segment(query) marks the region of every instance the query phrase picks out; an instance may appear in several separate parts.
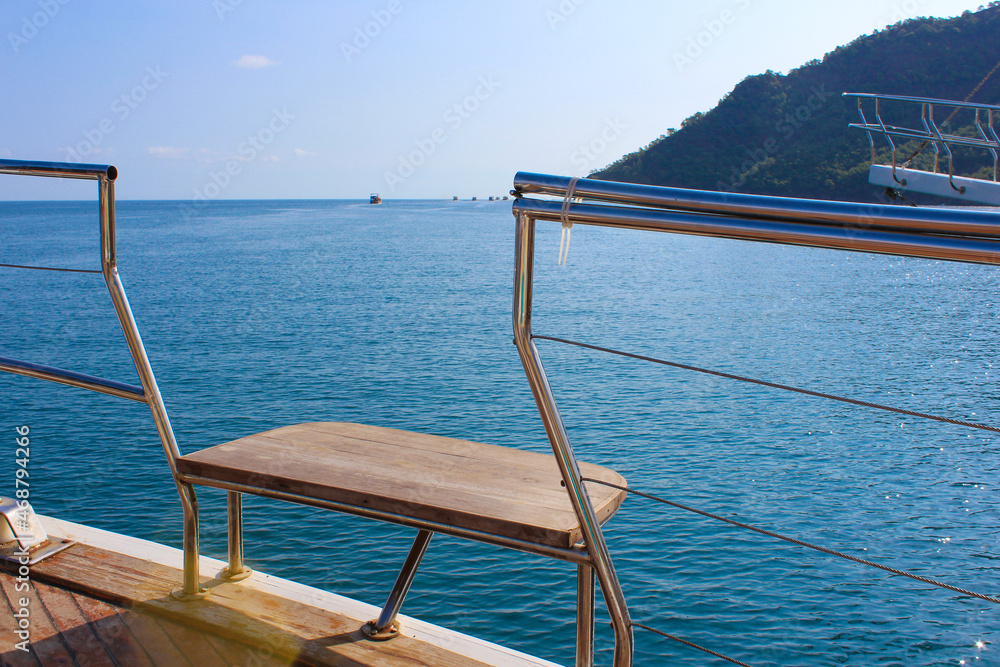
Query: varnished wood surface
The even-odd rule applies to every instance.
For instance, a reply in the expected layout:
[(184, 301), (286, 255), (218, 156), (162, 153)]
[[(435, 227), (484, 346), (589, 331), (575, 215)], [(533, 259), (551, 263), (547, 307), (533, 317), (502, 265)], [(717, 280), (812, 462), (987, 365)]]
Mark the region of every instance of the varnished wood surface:
[[(323, 422), (294, 425), (261, 433), (186, 455), (178, 460), (178, 470), (184, 474), (347, 504), (556, 547), (571, 547), (583, 537), (553, 456), (463, 440), (359, 424)], [(600, 522), (611, 517), (624, 500), (625, 492), (592, 483), (587, 489)], [(582, 475), (625, 486), (625, 479), (613, 470), (581, 462)]]
[[(248, 645), (204, 634), (161, 616), (109, 603), (82, 593), (48, 584), (30, 577), (24, 582), (18, 582), (13, 575), (0, 572), (0, 632), (5, 640), (0, 650), (0, 665), (15, 667), (203, 667), (232, 667), (255, 664), (268, 666), (291, 665), (293, 661), (286, 657), (255, 661), (256, 650)], [(30, 641), (25, 652), (14, 645), (21, 640), (14, 635), (13, 611), (21, 609), (21, 599), (28, 599)]]
[[(360, 621), (235, 583), (203, 579), (213, 593), (203, 601), (179, 602), (169, 594), (183, 580), (181, 570), (84, 544), (77, 545), (30, 568), (31, 652), (13, 651), (13, 641), (0, 648), (0, 660), (4, 666), (35, 667), (53, 665), (106, 666), (208, 667), (302, 665), (350, 667), (481, 667), (485, 664), (403, 635), (387, 642), (369, 642), (360, 631)], [(0, 635), (14, 638), (13, 610), (24, 593), (16, 592), (14, 574), (0, 570)]]

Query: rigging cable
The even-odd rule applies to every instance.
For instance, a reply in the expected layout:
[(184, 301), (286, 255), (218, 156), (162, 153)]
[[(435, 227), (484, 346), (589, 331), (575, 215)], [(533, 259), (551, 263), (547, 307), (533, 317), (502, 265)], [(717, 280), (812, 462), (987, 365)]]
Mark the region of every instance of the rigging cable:
[(0, 264), (0, 267), (49, 271), (81, 273), (92, 273), (99, 274), (103, 272), (101, 270), (62, 268), (54, 267), (6, 264)]
[(717, 652), (694, 643), (643, 624), (631, 622), (630, 626), (641, 628), (690, 647), (705, 652), (728, 662), (746, 667), (752, 667), (746, 663)]
[(550, 336), (532, 335), (533, 339), (553, 341), (639, 360), (647, 361), (675, 368), (694, 371), (719, 377), (798, 393), (880, 410), (977, 429), (1000, 433), (1000, 427), (925, 413), (872, 402), (815, 391), (729, 373), (664, 360), (571, 340)]
[(623, 491), (693, 513), (727, 523), (731, 525), (814, 550), (898, 575), (965, 595), (981, 599), (996, 604), (1000, 604), (1000, 599), (987, 595), (975, 592), (922, 576), (877, 563), (791, 537), (752, 525), (668, 500), (664, 498), (612, 483), (592, 478), (582, 477), (581, 481), (599, 484)]

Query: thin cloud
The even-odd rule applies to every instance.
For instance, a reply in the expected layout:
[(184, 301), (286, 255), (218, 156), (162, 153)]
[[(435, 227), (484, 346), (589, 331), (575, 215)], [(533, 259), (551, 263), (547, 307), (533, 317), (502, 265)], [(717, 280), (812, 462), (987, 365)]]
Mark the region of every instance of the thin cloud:
[(156, 146), (147, 148), (147, 153), (154, 157), (164, 159), (180, 159), (186, 157), (190, 150), (189, 148), (185, 148), (164, 146)]
[(307, 156), (312, 155), (316, 155), (316, 153), (299, 148), (295, 148), (293, 151), (294, 156), (298, 158)]
[(265, 56), (246, 54), (232, 63), (236, 66), (244, 68), (256, 69), (265, 68), (273, 65), (276, 63)]
[(201, 147), (194, 156), (197, 162), (208, 164), (223, 162), (233, 160), (240, 161), (244, 161), (245, 157), (215, 150), (204, 147)]

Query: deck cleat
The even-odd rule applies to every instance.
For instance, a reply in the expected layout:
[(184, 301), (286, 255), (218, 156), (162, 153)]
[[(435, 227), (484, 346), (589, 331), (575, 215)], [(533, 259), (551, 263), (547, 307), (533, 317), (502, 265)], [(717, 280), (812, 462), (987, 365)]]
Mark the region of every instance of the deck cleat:
[(27, 500), (17, 500), (0, 496), (0, 560), (26, 566), (30, 566), (73, 545), (73, 541), (48, 536)]

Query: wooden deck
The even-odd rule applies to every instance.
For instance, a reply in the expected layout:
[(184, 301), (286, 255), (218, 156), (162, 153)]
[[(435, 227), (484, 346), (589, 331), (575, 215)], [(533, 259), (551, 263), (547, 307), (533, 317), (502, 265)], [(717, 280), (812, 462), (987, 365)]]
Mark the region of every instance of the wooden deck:
[[(5, 639), (0, 658), (3, 667), (96, 666), (149, 666), (232, 667), (252, 664), (271, 665), (290, 665), (293, 661), (274, 658), (259, 660), (259, 651), (249, 646), (196, 630), (158, 615), (130, 609), (83, 594), (35, 581), (27, 582), (28, 590), (17, 590), (14, 576), (0, 573), (0, 631)], [(31, 640), (26, 652), (14, 647), (16, 641), (14, 611), (19, 610), (21, 598), (29, 600)]]
[[(240, 584), (205, 579), (213, 594), (203, 600), (181, 603), (169, 595), (182, 579), (181, 571), (158, 563), (85, 544), (79, 544), (30, 568), (30, 592), (17, 592), (15, 575), (11, 571), (0, 572), (0, 632), (3, 638), (0, 657), (4, 666), (92, 665), (225, 667), (231, 665), (306, 665), (350, 667), (482, 666), (488, 664), (411, 637), (401, 636), (387, 642), (370, 642), (360, 633), (360, 620)], [(30, 598), (30, 653), (14, 649), (16, 625), (13, 614), (22, 596)]]

